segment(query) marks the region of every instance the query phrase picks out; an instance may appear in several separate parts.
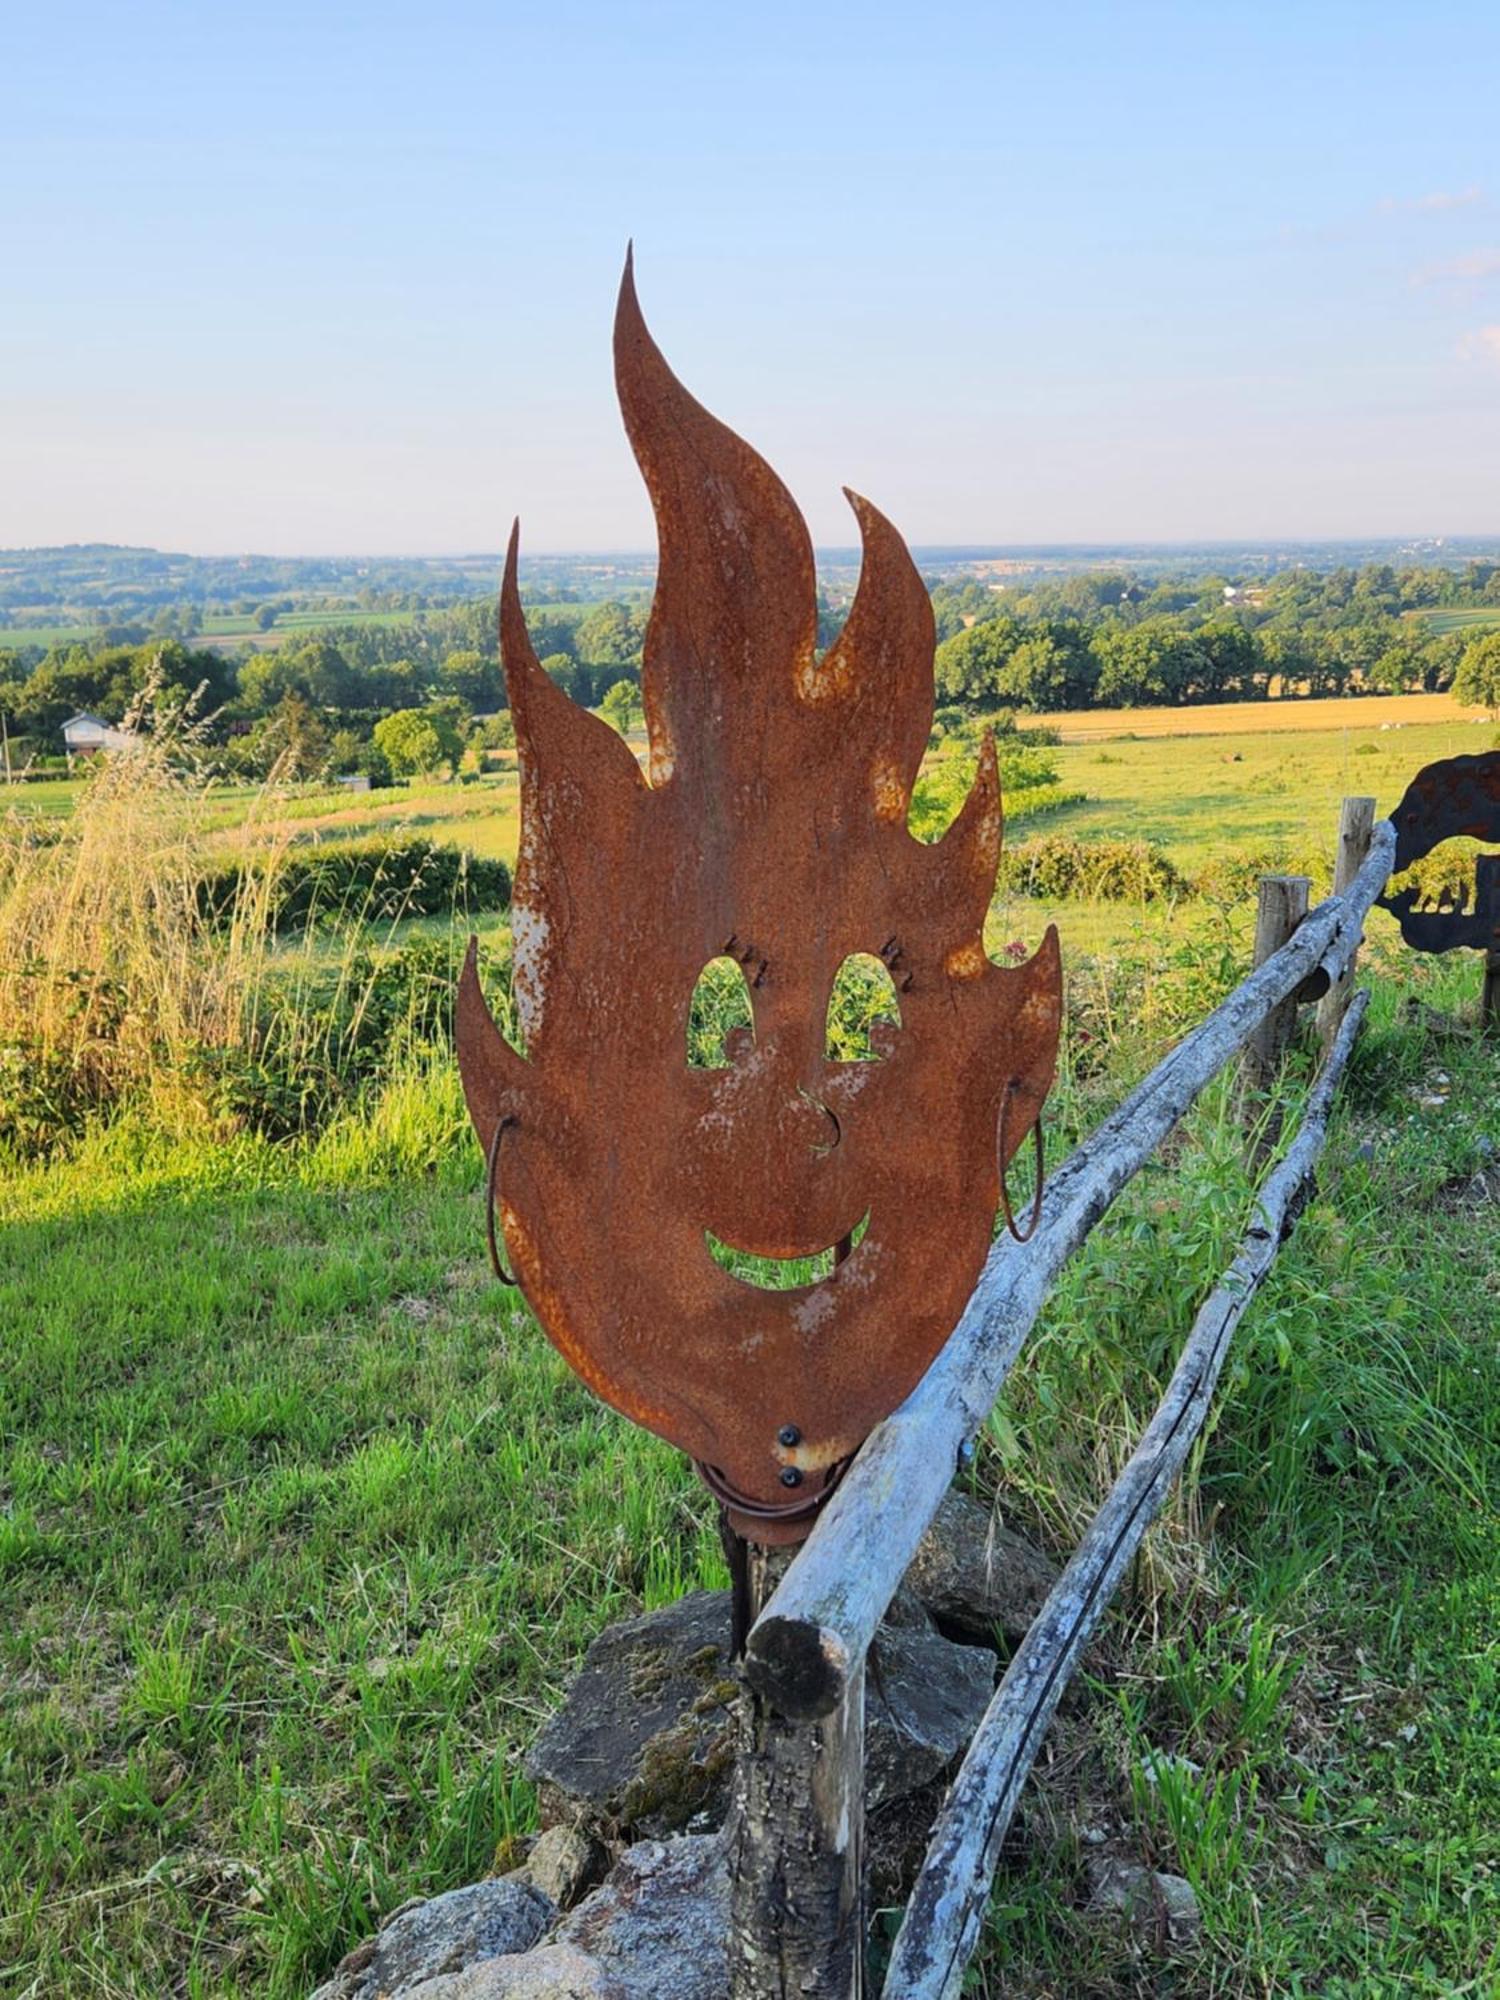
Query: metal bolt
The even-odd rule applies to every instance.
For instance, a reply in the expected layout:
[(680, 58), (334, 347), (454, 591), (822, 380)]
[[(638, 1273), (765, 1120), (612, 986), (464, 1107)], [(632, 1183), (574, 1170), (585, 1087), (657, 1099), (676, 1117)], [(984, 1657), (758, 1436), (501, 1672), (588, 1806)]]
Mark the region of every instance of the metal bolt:
[(778, 1431), (778, 1440), (781, 1445), (788, 1448), (794, 1447), (801, 1442), (802, 1435), (797, 1425), (788, 1423)]
[(793, 1489), (802, 1483), (803, 1476), (800, 1470), (795, 1467), (789, 1466), (782, 1470), (780, 1478), (782, 1485)]

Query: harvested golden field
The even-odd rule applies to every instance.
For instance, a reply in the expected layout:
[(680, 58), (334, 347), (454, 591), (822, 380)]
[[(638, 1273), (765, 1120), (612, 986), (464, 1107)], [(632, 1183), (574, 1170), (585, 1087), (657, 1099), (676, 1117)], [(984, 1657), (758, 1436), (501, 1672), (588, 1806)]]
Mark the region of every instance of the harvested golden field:
[(1036, 719), (1061, 732), (1065, 743), (1092, 742), (1118, 737), (1146, 738), (1321, 731), (1351, 727), (1363, 729), (1427, 724), (1485, 722), (1484, 712), (1463, 707), (1449, 693), (1441, 693), (1179, 706), (1056, 712)]

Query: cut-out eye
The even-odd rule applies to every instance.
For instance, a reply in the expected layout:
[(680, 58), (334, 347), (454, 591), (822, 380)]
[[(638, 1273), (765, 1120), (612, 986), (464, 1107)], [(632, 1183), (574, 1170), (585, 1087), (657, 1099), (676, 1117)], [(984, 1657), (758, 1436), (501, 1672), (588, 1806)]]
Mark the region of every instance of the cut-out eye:
[(832, 1062), (878, 1061), (892, 1054), (901, 1025), (900, 1007), (891, 975), (882, 960), (866, 952), (846, 956), (835, 978), (826, 1015), (825, 1058)]
[(708, 961), (697, 978), (690, 1001), (687, 1028), (687, 1061), (691, 1068), (726, 1068), (747, 1053), (754, 1043), (753, 1019), (749, 987), (741, 966), (732, 958), (721, 956)]

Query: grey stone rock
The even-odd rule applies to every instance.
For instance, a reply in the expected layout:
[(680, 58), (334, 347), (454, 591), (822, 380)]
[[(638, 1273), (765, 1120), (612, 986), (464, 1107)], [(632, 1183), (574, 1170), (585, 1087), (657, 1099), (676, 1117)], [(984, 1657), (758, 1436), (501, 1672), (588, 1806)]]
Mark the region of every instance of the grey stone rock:
[(508, 1879), (527, 1881), (535, 1886), (563, 1912), (571, 1908), (585, 1889), (593, 1885), (604, 1872), (605, 1857), (597, 1842), (579, 1829), (568, 1825), (554, 1825), (537, 1836), (521, 1866), (511, 1871)]
[(955, 1644), (933, 1629), (882, 1627), (872, 1648), (866, 1680), (866, 1804), (871, 1811), (921, 1789), (941, 1773), (963, 1752), (994, 1691), (996, 1657), (984, 1647)]
[(1197, 1898), (1190, 1884), (1180, 1876), (1155, 1872), (1132, 1862), (1113, 1857), (1091, 1860), (1086, 1867), (1091, 1890), (1090, 1907), (1096, 1911), (1124, 1914), (1134, 1929), (1149, 1938), (1181, 1945), (1196, 1941), (1202, 1924)]
[(904, 1581), (899, 1587), (888, 1608), (882, 1622), (886, 1627), (897, 1628), (912, 1627), (923, 1630), (932, 1630), (934, 1621), (923, 1602)]
[(726, 1809), (735, 1750), (734, 1705), (739, 1689), (729, 1658), (730, 1625), (728, 1593), (698, 1592), (660, 1610), (610, 1626), (592, 1642), (563, 1707), (545, 1726), (526, 1759), (526, 1774), (539, 1784), (543, 1824), (583, 1821), (609, 1834), (626, 1829), (655, 1837), (678, 1831), (703, 1812), (717, 1825)]
[[(666, 1608), (610, 1627), (593, 1642), (563, 1707), (540, 1734), (527, 1759), (526, 1772), (538, 1782), (544, 1823), (596, 1829), (605, 1840), (632, 1834), (658, 1838), (686, 1830), (710, 1830), (722, 1824), (728, 1810), (735, 1753), (738, 1683), (729, 1659), (728, 1593), (695, 1593)], [(959, 1645), (942, 1636), (908, 1596), (901, 1626), (883, 1626), (872, 1653), (866, 1693), (867, 1795), (871, 1809), (920, 1788), (948, 1767), (965, 1746), (993, 1691), (995, 1659), (985, 1648)]]
[(642, 1843), (628, 1849), (609, 1876), (554, 1932), (552, 1942), (573, 1947), (606, 1975), (608, 2000), (723, 2000), (728, 1982), (727, 1945), (731, 1881), (725, 1843), (714, 1835)]
[(569, 1946), (547, 1944), (520, 1955), (487, 1960), (467, 1970), (429, 1980), (410, 1990), (410, 2000), (625, 2000), (625, 1991), (596, 1962)]
[(313, 2000), (379, 2000), (406, 1993), (442, 1975), (462, 1971), (482, 1961), (530, 1950), (556, 1916), (555, 1904), (532, 1883), (504, 1878), (482, 1882), (409, 1906), (395, 1915), (377, 1935), (352, 1951)]
[(950, 1492), (944, 1499), (907, 1572), (907, 1584), (943, 1630), (992, 1644), (996, 1627), (1011, 1641), (1023, 1637), (1060, 1573), (1056, 1566), (1022, 1537), (998, 1523), (989, 1510), (962, 1493)]

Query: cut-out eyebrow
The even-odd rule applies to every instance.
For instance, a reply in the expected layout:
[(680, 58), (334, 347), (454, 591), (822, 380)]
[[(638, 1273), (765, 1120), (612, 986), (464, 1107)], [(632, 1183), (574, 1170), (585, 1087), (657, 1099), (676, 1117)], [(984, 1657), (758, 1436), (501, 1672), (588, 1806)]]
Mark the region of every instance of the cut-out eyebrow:
[(725, 1046), (727, 1037), (736, 1029), (749, 1029), (753, 1036), (753, 1015), (749, 983), (743, 966), (732, 957), (721, 955), (707, 961), (697, 977), (689, 1000), (686, 1029), (686, 1057), (689, 1067), (710, 1068), (728, 1067), (730, 1059)]
[(873, 1031), (883, 1023), (888, 1031), (901, 1028), (901, 1010), (895, 984), (883, 957), (864, 952), (847, 955), (837, 971), (829, 996), (825, 1021), (825, 1059), (838, 1062), (879, 1060), (884, 1052), (876, 1046)]

